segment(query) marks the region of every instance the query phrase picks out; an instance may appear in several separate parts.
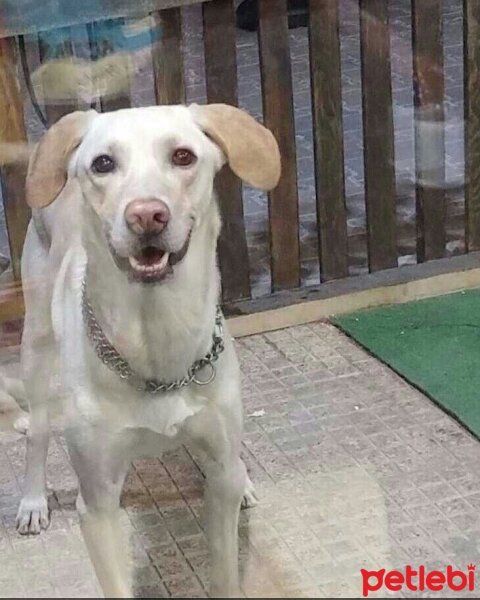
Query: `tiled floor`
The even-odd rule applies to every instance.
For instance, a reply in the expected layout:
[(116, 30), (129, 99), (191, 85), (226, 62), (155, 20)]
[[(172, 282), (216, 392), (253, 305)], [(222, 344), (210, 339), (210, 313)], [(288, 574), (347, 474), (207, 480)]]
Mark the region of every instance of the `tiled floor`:
[[(408, 564), (445, 567), (448, 563), (466, 571), (467, 563), (478, 563), (480, 530), (480, 444), (446, 414), (331, 325), (319, 323), (241, 339), (236, 343), (242, 366), (246, 420), (244, 455), (261, 500), (259, 506), (241, 513), (241, 564), (245, 594), (254, 597), (361, 597), (360, 568), (401, 568)], [(163, 458), (139, 460), (130, 471), (123, 498), (123, 522), (132, 546), (136, 595), (144, 597), (174, 596), (179, 597), (205, 596), (208, 559), (202, 527), (202, 474), (188, 451), (184, 449)], [(75, 481), (60, 436), (55, 437), (49, 457), (49, 482), (52, 489), (52, 527), (36, 539), (18, 537), (13, 524), (23, 475), (25, 439), (11, 430), (9, 414), (3, 414), (0, 441), (0, 597), (95, 597), (99, 591), (81, 536), (74, 507)], [(3, 370), (15, 370), (15, 364), (4, 364)]]

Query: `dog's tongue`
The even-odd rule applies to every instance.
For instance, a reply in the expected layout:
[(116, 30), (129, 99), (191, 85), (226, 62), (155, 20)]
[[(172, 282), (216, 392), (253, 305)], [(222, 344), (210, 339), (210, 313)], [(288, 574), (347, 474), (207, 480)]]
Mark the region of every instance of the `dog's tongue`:
[(160, 262), (163, 257), (165, 253), (163, 250), (156, 248), (152, 246), (148, 246), (142, 250), (140, 255), (137, 259), (139, 263), (143, 266), (151, 266), (155, 265)]

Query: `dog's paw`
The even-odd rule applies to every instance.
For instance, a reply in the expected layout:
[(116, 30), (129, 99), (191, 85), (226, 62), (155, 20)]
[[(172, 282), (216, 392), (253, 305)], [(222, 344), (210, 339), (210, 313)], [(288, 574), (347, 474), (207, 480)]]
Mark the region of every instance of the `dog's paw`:
[(23, 414), (16, 419), (14, 423), (14, 428), (17, 432), (25, 435), (28, 433), (29, 425), (29, 415), (27, 414)]
[(251, 508), (255, 507), (258, 503), (259, 499), (257, 495), (253, 484), (249, 478), (247, 478), (247, 482), (242, 500), (241, 507), (243, 509)]
[(46, 496), (42, 496), (28, 497), (24, 497), (20, 504), (16, 520), (16, 524), (18, 532), (23, 535), (31, 534), (36, 535), (40, 533), (42, 529), (47, 529), (50, 521), (49, 516), (48, 504)]

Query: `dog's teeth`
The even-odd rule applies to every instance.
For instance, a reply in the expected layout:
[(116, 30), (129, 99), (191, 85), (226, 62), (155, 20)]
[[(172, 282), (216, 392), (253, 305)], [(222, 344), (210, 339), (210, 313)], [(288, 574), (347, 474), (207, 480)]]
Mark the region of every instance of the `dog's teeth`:
[(170, 253), (166, 252), (165, 252), (161, 259), (160, 264), (159, 262), (158, 268), (160, 268), (162, 269), (167, 265)]
[(129, 260), (130, 264), (132, 268), (137, 269), (140, 267), (139, 261), (134, 257), (130, 255)]
[(132, 268), (138, 272), (147, 273), (151, 274), (164, 269), (168, 263), (170, 253), (165, 252), (159, 262), (155, 264), (151, 265), (142, 265), (138, 259), (133, 256), (129, 256), (129, 261)]

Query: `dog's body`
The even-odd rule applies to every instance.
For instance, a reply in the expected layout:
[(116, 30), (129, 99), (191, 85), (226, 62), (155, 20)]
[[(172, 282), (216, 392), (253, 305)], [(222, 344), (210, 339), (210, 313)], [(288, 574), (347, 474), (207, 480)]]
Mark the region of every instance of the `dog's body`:
[[(239, 372), (231, 337), (224, 335), (225, 348), (215, 364), (216, 378), (206, 386), (194, 382), (174, 391), (155, 394), (140, 390), (103, 364), (86, 333), (83, 290), (106, 337), (141, 381), (153, 378), (170, 383), (185, 377), (193, 363), (210, 353), (220, 287), (216, 258), (216, 242), (221, 226), (213, 191), (213, 177), (226, 159), (241, 178), (268, 189), (278, 181), (279, 165), (278, 150), (271, 134), (243, 113), (236, 129), (237, 110), (230, 107), (158, 107), (106, 114), (80, 113), (66, 117), (49, 132), (32, 157), (27, 184), (27, 198), (34, 209), (25, 244), (22, 266), (26, 307), (25, 327), (22, 343), (22, 367), (30, 411), (25, 496), (18, 511), (19, 531), (37, 533), (49, 524), (44, 474), (48, 440), (48, 407), (55, 370), (60, 374), (65, 394), (66, 436), (72, 461), (79, 478), (83, 530), (106, 596), (132, 596), (119, 541), (117, 515), (122, 484), (131, 460), (142, 455), (159, 455), (165, 450), (186, 442), (205, 455), (207, 521), (212, 563), (212, 594), (233, 595), (238, 592), (237, 541), (238, 511), (243, 494), (253, 492), (240, 456), (242, 425)], [(257, 163), (263, 152), (267, 166), (251, 165), (240, 140), (230, 139), (230, 129), (244, 132), (245, 143)], [(197, 375), (200, 381), (210, 378), (210, 365)]]

